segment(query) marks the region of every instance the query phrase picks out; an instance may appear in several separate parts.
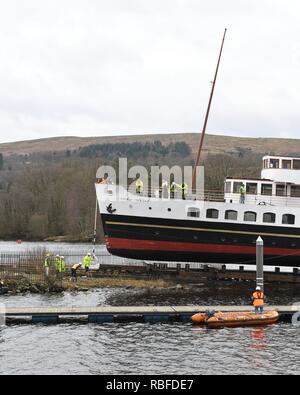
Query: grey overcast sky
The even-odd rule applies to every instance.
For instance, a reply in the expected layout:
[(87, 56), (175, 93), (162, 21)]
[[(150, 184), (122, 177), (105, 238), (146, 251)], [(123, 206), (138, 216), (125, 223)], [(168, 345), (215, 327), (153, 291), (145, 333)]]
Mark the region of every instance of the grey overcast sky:
[(299, 137), (300, 126), (300, 0), (41, 0), (0, 0), (0, 142), (67, 135), (90, 136), (155, 133), (196, 132), (201, 130), (224, 28), (229, 29), (208, 129), (212, 133), (243, 136)]

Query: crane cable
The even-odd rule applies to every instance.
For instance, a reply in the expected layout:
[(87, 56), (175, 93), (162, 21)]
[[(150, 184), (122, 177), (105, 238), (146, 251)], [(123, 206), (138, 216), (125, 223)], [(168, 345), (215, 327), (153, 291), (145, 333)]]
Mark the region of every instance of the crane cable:
[[(97, 226), (98, 208), (98, 200), (96, 195), (95, 215), (94, 220), (94, 228), (93, 245), (93, 253), (92, 253), (94, 260), (96, 260), (98, 263), (98, 259), (96, 255), (96, 246), (97, 230)], [(100, 264), (99, 267), (100, 269)]]

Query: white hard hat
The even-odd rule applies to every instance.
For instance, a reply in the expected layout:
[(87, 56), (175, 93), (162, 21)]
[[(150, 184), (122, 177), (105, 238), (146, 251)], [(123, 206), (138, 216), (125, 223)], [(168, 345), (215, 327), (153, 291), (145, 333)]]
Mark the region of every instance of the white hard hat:
[(65, 259), (65, 257), (63, 256), (61, 256), (61, 259)]
[(91, 256), (91, 253), (86, 254), (89, 256)]
[(256, 289), (256, 291), (261, 291), (261, 287), (259, 286), (257, 286)]
[(57, 254), (56, 257), (57, 258), (61, 257)]

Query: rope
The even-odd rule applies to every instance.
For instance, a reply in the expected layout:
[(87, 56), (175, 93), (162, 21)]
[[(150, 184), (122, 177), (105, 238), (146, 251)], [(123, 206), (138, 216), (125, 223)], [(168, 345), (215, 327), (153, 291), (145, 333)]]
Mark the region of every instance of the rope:
[(96, 256), (96, 245), (97, 229), (97, 225), (98, 209), (98, 201), (96, 196), (96, 205), (95, 210), (94, 225), (94, 229), (93, 246), (93, 255), (96, 260), (98, 260)]

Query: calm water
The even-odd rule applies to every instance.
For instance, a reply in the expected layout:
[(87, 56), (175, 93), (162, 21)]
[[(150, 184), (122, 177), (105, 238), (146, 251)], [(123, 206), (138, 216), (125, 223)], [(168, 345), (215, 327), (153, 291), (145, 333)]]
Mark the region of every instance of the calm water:
[[(79, 325), (37, 326), (28, 325), (0, 328), (0, 374), (163, 374), (300, 374), (299, 340), (300, 328), (285, 324), (264, 328), (252, 328), (213, 330), (194, 327), (189, 324), (147, 324), (132, 323), (128, 324)], [(110, 289), (96, 290), (85, 293), (66, 293), (62, 295), (38, 295), (0, 296), (0, 302), (8, 306), (86, 306), (121, 305), (212, 304), (244, 304), (250, 291), (247, 285), (235, 283), (224, 284), (196, 285), (185, 291), (140, 290)], [(271, 304), (289, 304), (300, 302), (300, 289), (287, 286), (268, 287)]]
[[(0, 241), (0, 252), (4, 253), (5, 252), (22, 253), (30, 251), (34, 251), (40, 249), (45, 249), (50, 252), (57, 254), (66, 254), (70, 252), (87, 252), (93, 250), (93, 245), (84, 243), (73, 243), (41, 242), (23, 242), (19, 245), (16, 241), (8, 242)], [(105, 246), (97, 245), (96, 248), (96, 253), (106, 252)]]
[[(28, 325), (22, 326), (10, 326), (0, 330), (0, 374), (129, 374), (300, 374), (299, 340), (300, 328), (288, 324), (256, 329), (251, 328), (237, 329), (211, 330), (194, 327), (189, 324), (147, 324), (131, 323), (127, 324), (79, 325), (37, 326)], [(145, 291), (115, 290), (108, 289), (92, 291), (85, 293), (44, 296), (37, 295), (1, 297), (0, 302), (10, 306), (68, 305), (72, 306), (105, 305), (130, 304), (155, 304), (159, 300), (162, 305), (169, 301), (174, 305), (175, 295), (151, 295)], [(190, 300), (189, 294), (183, 293), (176, 298), (179, 305)], [(218, 304), (223, 300), (219, 291), (215, 300), (211, 294), (208, 299)], [(230, 297), (226, 288), (225, 302)], [(201, 303), (200, 292), (196, 300)], [(208, 302), (205, 297), (202, 304)]]

